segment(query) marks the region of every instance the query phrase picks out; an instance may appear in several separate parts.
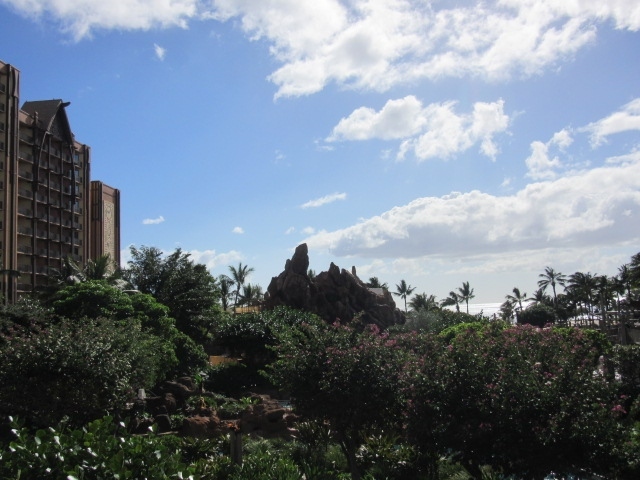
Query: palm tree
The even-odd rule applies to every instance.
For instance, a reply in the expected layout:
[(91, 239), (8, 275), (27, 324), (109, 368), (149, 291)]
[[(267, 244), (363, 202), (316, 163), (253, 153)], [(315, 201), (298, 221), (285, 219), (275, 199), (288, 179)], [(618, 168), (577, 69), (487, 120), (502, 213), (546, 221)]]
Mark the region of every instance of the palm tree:
[(249, 284), (243, 285), (241, 299), (241, 303), (248, 306), (257, 305), (263, 298), (263, 294), (262, 287), (256, 284), (247, 283)]
[(441, 302), (441, 306), (443, 307), (455, 305), (457, 310), (455, 311), (460, 312), (459, 304), (461, 300), (460, 296), (456, 293), (454, 291), (450, 291), (448, 297)]
[[(403, 278), (400, 283), (401, 284), (396, 284), (396, 292), (393, 292), (394, 295), (399, 296), (404, 299), (405, 308), (405, 312), (407, 312), (407, 296), (411, 295), (416, 288), (409, 286)], [(382, 287), (377, 287), (380, 288)]]
[(607, 326), (609, 323), (608, 312), (615, 303), (616, 292), (619, 291), (619, 283), (616, 277), (610, 277), (603, 275), (596, 278), (596, 292), (600, 308), (600, 313), (603, 324)]
[(590, 273), (577, 272), (569, 276), (567, 286), (576, 306), (584, 305), (588, 315), (589, 320), (591, 320), (594, 293), (597, 287), (597, 276)]
[(426, 293), (421, 293), (414, 296), (409, 303), (409, 306), (415, 311), (421, 310), (428, 311), (438, 309), (438, 306), (435, 295), (429, 295), (428, 297)]
[(381, 283), (378, 278), (378, 277), (373, 276), (375, 277), (370, 277), (369, 280), (366, 285), (370, 288), (379, 288), (388, 289), (388, 285), (385, 281), (385, 283)]
[(467, 314), (469, 313), (469, 300), (475, 298), (474, 289), (470, 288), (469, 282), (463, 282), (463, 286), (458, 288), (458, 293), (461, 303), (463, 300), (466, 304)]
[(241, 290), (244, 285), (246, 281), (248, 276), (254, 271), (254, 269), (242, 264), (243, 263), (239, 262), (238, 267), (228, 266), (231, 273), (231, 277), (233, 280), (236, 287), (235, 292), (235, 296), (234, 305), (237, 305)]
[(232, 292), (231, 288), (234, 284), (234, 281), (226, 275), (222, 274), (218, 278), (218, 286), (223, 310), (226, 311), (229, 306), (229, 300), (231, 296)]
[(566, 276), (559, 272), (556, 272), (553, 268), (546, 266), (544, 273), (538, 275), (540, 279), (538, 282), (538, 285), (544, 293), (549, 285), (551, 285), (553, 293), (554, 308), (557, 308), (557, 300), (556, 285), (565, 286), (567, 280)]
[(500, 309), (501, 318), (506, 321), (510, 321), (513, 319), (514, 315), (514, 306), (512, 302), (508, 300), (507, 300), (501, 304)]
[(84, 281), (83, 268), (69, 256), (63, 258), (63, 260), (61, 268), (50, 268), (49, 276), (58, 286), (62, 287), (68, 285), (70, 285)]
[(543, 288), (538, 288), (532, 296), (525, 300), (533, 302), (536, 304), (550, 305), (554, 301), (547, 295), (546, 295)]
[(513, 295), (509, 294), (505, 297), (507, 301), (511, 302), (513, 305), (518, 304), (519, 308), (518, 309), (521, 313), (523, 309), (522, 302), (524, 300), (526, 300), (526, 293), (523, 292), (521, 293), (518, 287), (514, 287), (512, 291), (513, 291)]
[(111, 285), (115, 286), (123, 290), (127, 287), (127, 282), (122, 279), (122, 271), (112, 260), (110, 254), (107, 253), (96, 258), (88, 261), (82, 272), (83, 281), (94, 280), (105, 280)]

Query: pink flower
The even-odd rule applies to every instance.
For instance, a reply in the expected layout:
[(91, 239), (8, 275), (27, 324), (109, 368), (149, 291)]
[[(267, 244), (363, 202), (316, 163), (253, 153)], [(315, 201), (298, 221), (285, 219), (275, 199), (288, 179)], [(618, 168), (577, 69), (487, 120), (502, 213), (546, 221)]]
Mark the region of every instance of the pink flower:
[(625, 414), (627, 413), (625, 409), (620, 405), (618, 405), (620, 404), (616, 405), (610, 410), (615, 413)]

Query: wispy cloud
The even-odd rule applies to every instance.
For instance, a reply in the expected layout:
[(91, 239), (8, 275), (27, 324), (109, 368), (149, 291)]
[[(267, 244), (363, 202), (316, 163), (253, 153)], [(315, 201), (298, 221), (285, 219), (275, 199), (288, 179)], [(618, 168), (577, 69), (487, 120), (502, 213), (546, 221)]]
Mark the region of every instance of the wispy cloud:
[(301, 205), (301, 208), (305, 209), (308, 208), (316, 208), (336, 201), (343, 200), (347, 198), (347, 193), (334, 193), (329, 195), (324, 196), (317, 199), (311, 200)]
[(162, 223), (166, 220), (165, 219), (162, 215), (154, 219), (148, 218), (143, 220), (142, 223), (142, 224), (147, 225), (153, 225)]
[(237, 234), (244, 234), (245, 232), (243, 228), (239, 226), (237, 226), (233, 228), (232, 233)]
[(154, 43), (154, 49), (156, 57), (161, 61), (163, 61), (165, 57), (166, 53), (166, 49), (157, 44)]
[(586, 126), (583, 130), (591, 133), (591, 140), (592, 146), (597, 147), (606, 141), (606, 137), (615, 134), (635, 130), (640, 130), (640, 98), (636, 98), (622, 107), (621, 109), (602, 119)]

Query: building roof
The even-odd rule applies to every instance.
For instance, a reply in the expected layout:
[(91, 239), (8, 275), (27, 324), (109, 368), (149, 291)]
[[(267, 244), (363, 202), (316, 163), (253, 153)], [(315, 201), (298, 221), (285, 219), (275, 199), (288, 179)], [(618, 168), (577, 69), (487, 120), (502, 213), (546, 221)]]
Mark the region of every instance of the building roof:
[(31, 116), (35, 117), (37, 113), (39, 127), (51, 132), (55, 129), (55, 121), (57, 118), (59, 127), (63, 131), (57, 133), (71, 143), (73, 140), (73, 135), (71, 131), (65, 109), (71, 102), (64, 102), (60, 99), (53, 99), (51, 100), (29, 101), (23, 103), (22, 110)]

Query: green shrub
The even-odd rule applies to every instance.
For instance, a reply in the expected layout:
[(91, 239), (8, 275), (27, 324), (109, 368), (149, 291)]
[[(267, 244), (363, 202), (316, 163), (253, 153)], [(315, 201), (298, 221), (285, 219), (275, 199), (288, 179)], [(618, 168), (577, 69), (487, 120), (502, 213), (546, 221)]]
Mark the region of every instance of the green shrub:
[(555, 310), (551, 307), (541, 303), (537, 303), (530, 306), (524, 310), (517, 313), (517, 324), (527, 324), (539, 327), (543, 327), (549, 324), (552, 324), (556, 322), (556, 315)]
[(162, 346), (156, 337), (141, 332), (139, 325), (103, 320), (83, 320), (79, 321), (64, 321), (26, 337), (16, 336), (7, 338), (0, 351), (0, 414), (18, 416), (35, 425), (43, 426), (56, 425), (63, 417), (69, 417), (72, 424), (79, 425), (102, 416), (107, 412), (123, 407), (126, 399), (139, 388), (153, 386), (164, 374), (164, 362)]
[(183, 463), (179, 440), (171, 437), (159, 437), (153, 434), (146, 436), (132, 436), (126, 434), (124, 425), (115, 423), (112, 417), (105, 417), (90, 423), (83, 429), (53, 428), (42, 429), (32, 433), (17, 422), (12, 422), (14, 438), (5, 450), (0, 453), (0, 478), (65, 480), (118, 478), (123, 479), (147, 479), (186, 478), (196, 471), (196, 467)]

